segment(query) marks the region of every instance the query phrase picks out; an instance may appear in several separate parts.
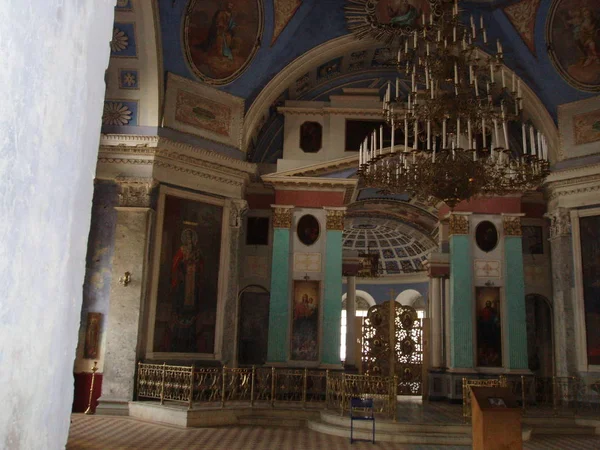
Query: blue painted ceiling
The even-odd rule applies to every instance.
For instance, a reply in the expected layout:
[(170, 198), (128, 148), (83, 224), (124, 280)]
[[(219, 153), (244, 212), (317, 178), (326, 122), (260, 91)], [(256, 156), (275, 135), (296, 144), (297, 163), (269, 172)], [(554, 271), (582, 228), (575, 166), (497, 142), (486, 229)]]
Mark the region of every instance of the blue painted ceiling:
[[(265, 23), (261, 46), (246, 70), (234, 81), (218, 88), (244, 98), (248, 109), (267, 83), (285, 67), (297, 58), (317, 46), (335, 38), (348, 34), (344, 13), (345, 0), (303, 0), (296, 12), (274, 44), (270, 46), (274, 27), (274, 1), (264, 0)], [(459, 2), (463, 12), (463, 18), (466, 22), (470, 14), (483, 16), (487, 26), (491, 51), (498, 37), (503, 44), (506, 65), (517, 73), (534, 90), (555, 120), (558, 105), (592, 96), (569, 85), (559, 74), (549, 58), (545, 36), (548, 13), (552, 2), (548, 0), (541, 1), (536, 18), (534, 38), (536, 55), (532, 54), (502, 9), (521, 0)], [(372, 49), (365, 60), (346, 61), (344, 71), (335, 72), (330, 76), (320, 77), (317, 66), (306, 70), (315, 72), (301, 92), (296, 92), (296, 85), (281, 93), (280, 102), (290, 97), (305, 100), (327, 100), (329, 95), (341, 92), (342, 87), (382, 87), (386, 80), (396, 77), (396, 73), (382, 62), (385, 46), (378, 49)], [(163, 53), (163, 67), (165, 72), (171, 72), (198, 81), (187, 65), (181, 37), (184, 16), (188, 2), (184, 0), (159, 0), (159, 8)], [(252, 144), (249, 159), (256, 162), (273, 162), (278, 157), (282, 142), (281, 133), (283, 123), (273, 107), (273, 114), (265, 123)], [(352, 58), (360, 55), (340, 55), (340, 58)]]

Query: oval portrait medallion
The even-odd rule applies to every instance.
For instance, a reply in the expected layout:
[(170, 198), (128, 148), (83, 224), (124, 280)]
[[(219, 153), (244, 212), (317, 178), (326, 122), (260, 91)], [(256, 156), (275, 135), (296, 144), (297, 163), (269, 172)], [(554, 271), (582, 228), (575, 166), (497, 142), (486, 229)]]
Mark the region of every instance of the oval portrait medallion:
[(498, 233), (493, 223), (489, 221), (482, 221), (477, 225), (475, 233), (475, 239), (478, 247), (483, 251), (487, 253), (495, 249), (498, 242)]
[(554, 0), (549, 11), (546, 32), (550, 59), (562, 77), (571, 85), (581, 90), (595, 92), (600, 91), (600, 2), (596, 0)]
[(263, 29), (264, 15), (262, 0), (190, 0), (186, 12), (184, 21), (183, 40), (187, 62), (193, 73), (207, 83), (220, 85), (229, 83), (239, 77), (250, 63), (259, 47)]
[(314, 216), (310, 215), (305, 215), (300, 218), (298, 223), (297, 230), (297, 235), (299, 239), (304, 245), (309, 246), (313, 244), (318, 240), (320, 233), (320, 228), (318, 220)]

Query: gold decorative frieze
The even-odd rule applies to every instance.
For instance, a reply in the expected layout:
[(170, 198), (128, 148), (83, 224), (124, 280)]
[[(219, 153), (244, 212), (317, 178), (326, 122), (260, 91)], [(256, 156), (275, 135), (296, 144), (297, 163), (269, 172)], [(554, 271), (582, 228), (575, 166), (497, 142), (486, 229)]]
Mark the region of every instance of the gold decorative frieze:
[(118, 201), (120, 207), (144, 207), (148, 208), (152, 206), (152, 200), (154, 189), (158, 184), (157, 181), (152, 178), (118, 177), (115, 180), (119, 187)]
[(449, 235), (465, 235), (469, 234), (469, 220), (467, 215), (451, 214), (449, 218)]
[(520, 216), (503, 216), (503, 228), (505, 236), (521, 236), (522, 234), (521, 224), (521, 220)]
[(330, 209), (326, 208), (326, 229), (328, 230), (343, 231), (344, 227), (344, 222), (345, 208), (334, 209)]
[(273, 209), (273, 228), (291, 228), (292, 218), (293, 206), (271, 205)]

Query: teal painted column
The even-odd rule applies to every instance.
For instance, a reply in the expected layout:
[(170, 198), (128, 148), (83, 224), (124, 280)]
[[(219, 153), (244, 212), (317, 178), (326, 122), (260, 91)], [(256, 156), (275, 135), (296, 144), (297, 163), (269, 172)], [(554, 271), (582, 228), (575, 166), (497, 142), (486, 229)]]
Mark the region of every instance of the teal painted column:
[(528, 370), (527, 336), (526, 321), (525, 290), (522, 249), (521, 225), (519, 216), (503, 216), (504, 232), (505, 278), (505, 302), (507, 326), (505, 328), (508, 353), (508, 369)]
[(324, 283), (323, 319), (321, 331), (322, 347), (321, 363), (328, 365), (341, 365), (340, 354), (342, 295), (342, 237), (344, 209), (331, 209), (327, 209), (327, 223), (325, 258)]
[(274, 210), (273, 221), (274, 231), (273, 236), (271, 282), (269, 313), (269, 325), (268, 340), (267, 363), (286, 363), (288, 358), (290, 296), (289, 291), (290, 265), (290, 231), (292, 212), (292, 208), (284, 208), (273, 206)]
[(471, 240), (469, 234), (469, 215), (459, 214), (451, 214), (450, 219), (450, 235), (449, 239), (450, 251), (450, 364), (452, 369), (474, 368), (473, 330), (474, 326), (473, 319), (473, 266), (471, 250)]

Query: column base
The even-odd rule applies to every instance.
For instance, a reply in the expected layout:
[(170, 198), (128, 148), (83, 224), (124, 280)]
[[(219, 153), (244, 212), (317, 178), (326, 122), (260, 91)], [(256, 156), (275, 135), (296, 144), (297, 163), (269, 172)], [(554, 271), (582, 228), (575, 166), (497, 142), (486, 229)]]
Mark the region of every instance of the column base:
[(108, 415), (129, 416), (129, 400), (125, 399), (116, 399), (112, 398), (100, 397), (98, 400), (98, 405), (96, 408), (96, 414), (104, 415)]

